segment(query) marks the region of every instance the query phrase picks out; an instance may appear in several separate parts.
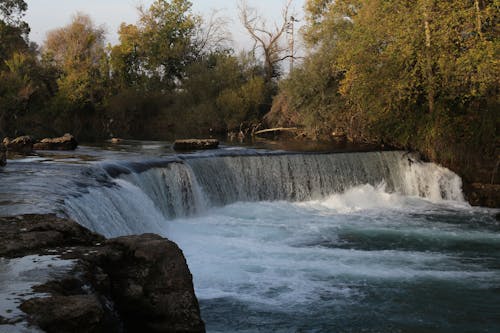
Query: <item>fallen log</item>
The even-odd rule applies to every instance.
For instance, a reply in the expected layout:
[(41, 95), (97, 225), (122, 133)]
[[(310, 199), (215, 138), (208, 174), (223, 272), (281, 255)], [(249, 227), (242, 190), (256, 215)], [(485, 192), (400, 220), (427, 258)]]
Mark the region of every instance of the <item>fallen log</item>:
[(273, 128), (260, 130), (253, 133), (255, 135), (263, 134), (265, 133), (278, 132), (285, 131), (292, 132), (297, 131), (300, 129), (295, 127), (289, 128), (279, 127), (277, 128)]

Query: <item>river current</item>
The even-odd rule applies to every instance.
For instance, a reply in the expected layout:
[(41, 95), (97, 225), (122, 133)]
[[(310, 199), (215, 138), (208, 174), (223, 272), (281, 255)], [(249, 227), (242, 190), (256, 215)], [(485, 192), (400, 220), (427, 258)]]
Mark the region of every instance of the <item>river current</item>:
[(49, 153), (11, 161), (0, 173), (0, 215), (53, 212), (74, 219), (81, 224), (108, 237), (149, 232), (158, 233), (178, 243), (186, 256), (208, 332), (500, 332), (500, 224), (493, 216), (499, 211), (467, 205), (462, 195), (460, 178), (450, 171), (434, 164), (421, 162), (418, 157), (401, 151), (340, 153), (279, 151), (226, 146), (213, 151), (176, 155), (165, 142), (125, 142), (120, 145), (101, 147), (82, 146), (73, 153)]

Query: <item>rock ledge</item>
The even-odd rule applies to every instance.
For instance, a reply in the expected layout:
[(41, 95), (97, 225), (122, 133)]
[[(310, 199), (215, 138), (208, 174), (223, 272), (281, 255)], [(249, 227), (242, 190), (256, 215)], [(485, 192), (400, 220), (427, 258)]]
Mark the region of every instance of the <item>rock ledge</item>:
[[(175, 243), (154, 234), (149, 234), (121, 237), (107, 240), (70, 220), (58, 218), (52, 215), (25, 215), (13, 217), (0, 217), (0, 257), (11, 258), (23, 256), (30, 254), (51, 255), (57, 254), (63, 259), (76, 259), (77, 264), (71, 272), (57, 279), (34, 288), (36, 291), (46, 293), (49, 297), (32, 298), (23, 302), (20, 307), (26, 314), (29, 323), (48, 332), (183, 332), (187, 333), (205, 332), (204, 324), (201, 318), (198, 302), (195, 296), (190, 272), (182, 252)], [(0, 320), (0, 332), (3, 327)]]

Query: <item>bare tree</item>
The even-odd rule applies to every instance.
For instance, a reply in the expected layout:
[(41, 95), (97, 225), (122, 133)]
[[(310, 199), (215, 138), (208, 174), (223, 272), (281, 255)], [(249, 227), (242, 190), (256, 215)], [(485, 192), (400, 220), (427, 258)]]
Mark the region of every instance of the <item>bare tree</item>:
[(228, 49), (228, 46), (232, 43), (231, 34), (228, 28), (229, 19), (223, 16), (221, 16), (219, 11), (213, 10), (207, 20), (202, 20), (199, 28), (196, 33), (195, 40), (195, 46), (197, 54), (210, 53), (222, 50)]
[(265, 21), (255, 8), (249, 7), (246, 2), (242, 0), (239, 5), (239, 9), (240, 19), (245, 28), (254, 42), (254, 50), (259, 48), (263, 51), (266, 76), (267, 83), (280, 75), (279, 67), (279, 63), (288, 58), (293, 57), (289, 52), (288, 46), (283, 46), (282, 38), (286, 37), (286, 32), (289, 25), (289, 11), (292, 0), (287, 0), (282, 10), (281, 16), (282, 22), (278, 23), (275, 22), (273, 28), (268, 28)]

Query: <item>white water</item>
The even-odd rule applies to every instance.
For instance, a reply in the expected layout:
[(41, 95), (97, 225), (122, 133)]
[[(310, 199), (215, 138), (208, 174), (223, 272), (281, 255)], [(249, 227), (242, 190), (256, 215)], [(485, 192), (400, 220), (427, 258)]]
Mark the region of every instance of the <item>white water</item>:
[[(257, 156), (219, 156), (188, 159), (153, 167), (140, 166), (142, 172), (135, 172), (129, 167), (122, 167), (126, 171), (110, 181), (113, 186), (91, 187), (84, 193), (65, 200), (65, 208), (69, 215), (83, 225), (108, 237), (145, 232), (158, 232), (165, 220), (203, 214), (209, 207), (220, 206), (240, 201), (271, 201), (282, 200), (295, 201), (322, 200), (329, 197), (331, 202), (340, 192), (346, 200), (357, 201), (358, 191), (370, 191), (370, 187), (377, 187), (377, 196), (367, 197), (365, 202), (351, 202), (354, 210), (358, 204), (377, 206), (391, 204), (390, 200), (398, 200), (392, 194), (410, 197), (420, 197), (434, 202), (451, 201), (463, 202), (460, 177), (450, 171), (431, 163), (422, 163), (401, 152), (381, 152), (375, 153), (275, 155)], [(328, 200), (322, 203), (328, 205)]]
[(431, 163), (423, 163), (401, 152), (243, 156), (220, 156), (187, 158), (169, 163), (144, 164), (111, 169), (103, 165), (116, 178), (109, 178), (104, 186), (86, 188), (85, 192), (66, 199), (65, 208), (68, 214), (82, 224), (109, 237), (134, 233), (155, 232), (175, 241), (184, 251), (193, 276), (196, 291), (209, 332), (322, 332), (439, 331), (443, 332), (494, 331), (499, 328), (500, 280), (500, 232), (489, 212), (472, 208), (463, 200), (460, 178), (450, 171)]

